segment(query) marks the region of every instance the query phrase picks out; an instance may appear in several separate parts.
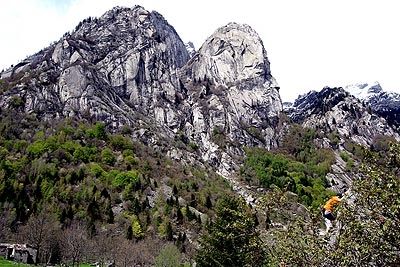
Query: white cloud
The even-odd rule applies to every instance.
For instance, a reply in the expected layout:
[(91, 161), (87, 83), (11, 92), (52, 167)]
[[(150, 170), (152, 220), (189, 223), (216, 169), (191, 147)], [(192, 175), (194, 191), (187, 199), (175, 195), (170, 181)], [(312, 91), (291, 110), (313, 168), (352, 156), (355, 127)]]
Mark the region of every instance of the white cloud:
[(173, 0), (169, 1), (161, 0), (69, 0), (65, 1), (49, 0), (13, 0), (2, 3), (2, 16), (0, 16), (2, 42), (0, 42), (0, 69), (14, 64), (60, 38), (65, 32), (73, 30), (78, 23), (89, 16), (100, 16), (115, 5), (132, 7), (138, 4), (149, 10), (155, 10), (162, 14), (175, 29), (184, 41), (193, 41), (197, 48), (218, 28), (232, 21), (248, 24), (258, 32), (265, 45), (271, 64), (272, 73), (280, 84), (282, 100), (292, 100), (299, 95), (312, 89), (320, 90), (324, 86), (343, 86), (347, 84), (375, 80), (379, 81), (385, 90), (393, 90), (400, 91), (400, 80), (397, 75), (400, 58), (400, 41), (397, 35), (400, 18), (397, 14), (397, 0), (378, 1), (368, 0), (338, 0), (334, 1), (306, 0), (302, 1), (294, 0), (248, 0), (244, 1), (206, 0), (195, 2)]

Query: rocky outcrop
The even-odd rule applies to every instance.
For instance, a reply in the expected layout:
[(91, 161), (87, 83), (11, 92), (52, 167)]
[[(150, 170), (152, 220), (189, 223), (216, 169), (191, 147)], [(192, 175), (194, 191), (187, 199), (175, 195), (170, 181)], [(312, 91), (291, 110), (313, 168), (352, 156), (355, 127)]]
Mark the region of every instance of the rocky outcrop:
[[(179, 86), (176, 70), (184, 65), (188, 60), (189, 56), (183, 43), (173, 27), (169, 25), (161, 15), (156, 12), (149, 12), (139, 6), (132, 8), (115, 8), (109, 11), (99, 18), (89, 18), (80, 23), (71, 34), (67, 33), (55, 44), (32, 57), (27, 59), (23, 67), (15, 67), (7, 73), (1, 75), (15, 77), (23, 75), (27, 77), (23, 82), (19, 81), (20, 87), (14, 88), (7, 95), (11, 97), (18, 95), (24, 99), (24, 110), (29, 113), (34, 112), (47, 116), (65, 117), (85, 115), (112, 124), (117, 127), (123, 124), (131, 124), (136, 119), (132, 117), (132, 110), (166, 123), (177, 123), (174, 118), (180, 116), (172, 109), (166, 111), (159, 106), (174, 105), (179, 97)], [(7, 106), (10, 101), (6, 97), (0, 105)]]
[(394, 138), (400, 142), (400, 137), (397, 131), (392, 127), (388, 121), (373, 110), (367, 103), (351, 94), (342, 88), (332, 88), (326, 87), (319, 92), (312, 91), (305, 95), (299, 97), (291, 107), (286, 109), (285, 112), (292, 121), (303, 126), (316, 129), (319, 133), (319, 138), (315, 141), (316, 147), (323, 148), (330, 148), (334, 151), (336, 158), (336, 162), (331, 167), (332, 172), (327, 175), (328, 180), (335, 189), (341, 191), (349, 187), (356, 174), (349, 172), (346, 168), (346, 163), (340, 155), (345, 154), (351, 158), (352, 156), (352, 151), (347, 151), (345, 144), (350, 141), (368, 147), (372, 146), (376, 137), (386, 135)]
[(287, 113), (292, 120), (303, 125), (302, 126), (322, 129), (326, 132), (330, 132), (334, 129), (342, 138), (349, 138), (359, 144), (369, 146), (376, 135), (386, 135), (395, 137), (398, 140), (400, 140), (398, 133), (390, 126), (386, 120), (371, 110), (369, 106), (359, 99), (351, 95), (342, 88), (332, 88), (326, 87), (318, 93), (314, 91), (296, 100), (293, 106)]
[[(224, 84), (228, 86), (232, 86), (240, 84), (244, 85), (246, 81), (256, 80), (268, 83), (268, 87), (279, 87), (271, 75), (270, 64), (262, 42), (258, 35), (250, 26), (233, 23), (227, 25), (220, 28), (211, 35), (202, 46), (197, 54), (191, 59), (189, 73), (192, 79), (207, 79), (216, 84)], [(252, 84), (248, 84), (247, 87)]]

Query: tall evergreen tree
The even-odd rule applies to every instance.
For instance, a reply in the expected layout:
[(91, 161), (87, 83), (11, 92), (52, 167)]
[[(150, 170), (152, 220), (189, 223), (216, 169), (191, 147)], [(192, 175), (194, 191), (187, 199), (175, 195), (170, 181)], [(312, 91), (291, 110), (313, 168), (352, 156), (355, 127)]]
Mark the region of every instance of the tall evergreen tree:
[(200, 241), (201, 246), (198, 250), (195, 257), (198, 266), (202, 267), (209, 266), (234, 266), (238, 267), (245, 266), (265, 266), (267, 261), (267, 254), (264, 246), (257, 231), (254, 219), (249, 208), (246, 204), (243, 199), (232, 196), (227, 196), (217, 201), (216, 221), (207, 227), (206, 233), (201, 236)]

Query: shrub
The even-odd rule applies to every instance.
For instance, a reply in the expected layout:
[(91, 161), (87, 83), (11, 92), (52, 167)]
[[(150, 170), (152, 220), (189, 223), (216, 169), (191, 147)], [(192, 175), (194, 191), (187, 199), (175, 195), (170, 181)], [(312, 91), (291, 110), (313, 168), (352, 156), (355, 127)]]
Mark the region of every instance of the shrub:
[(102, 150), (101, 154), (102, 162), (109, 165), (113, 166), (116, 160), (115, 156), (113, 154), (111, 149), (107, 148), (106, 148)]
[(130, 170), (132, 171), (122, 172), (118, 174), (117, 174), (114, 180), (113, 185), (116, 187), (124, 186), (129, 184), (133, 184), (136, 188), (140, 183), (141, 175), (138, 171), (134, 170)]

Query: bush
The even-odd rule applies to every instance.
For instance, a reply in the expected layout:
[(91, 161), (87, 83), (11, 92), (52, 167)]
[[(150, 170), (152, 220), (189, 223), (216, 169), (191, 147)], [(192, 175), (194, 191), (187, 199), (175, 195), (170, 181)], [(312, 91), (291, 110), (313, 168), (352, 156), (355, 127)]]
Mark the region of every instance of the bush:
[(124, 186), (129, 184), (133, 184), (135, 188), (140, 185), (141, 175), (138, 171), (134, 170), (130, 170), (132, 171), (122, 172), (118, 174), (117, 174), (114, 180), (113, 184), (115, 187), (119, 187)]
[(111, 149), (107, 148), (106, 148), (102, 150), (101, 154), (102, 162), (111, 166), (113, 166), (116, 160), (115, 156), (113, 154)]
[(157, 267), (176, 267), (181, 266), (182, 256), (177, 247), (173, 244), (167, 244), (167, 245), (163, 247), (158, 255), (156, 256), (154, 266)]

